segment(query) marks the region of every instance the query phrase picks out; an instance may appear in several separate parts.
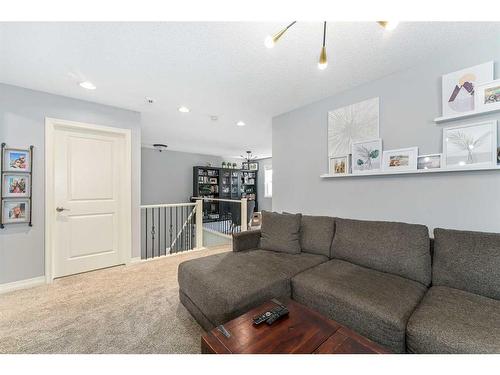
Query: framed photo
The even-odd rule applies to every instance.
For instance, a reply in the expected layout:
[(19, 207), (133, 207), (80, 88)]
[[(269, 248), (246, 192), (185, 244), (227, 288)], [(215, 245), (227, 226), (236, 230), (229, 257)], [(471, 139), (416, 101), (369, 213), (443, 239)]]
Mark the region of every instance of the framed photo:
[(15, 198), (30, 197), (30, 191), (31, 175), (27, 174), (5, 173), (3, 176), (2, 181), (3, 186), (2, 191), (3, 198)]
[(368, 173), (368, 172), (381, 169), (382, 155), (382, 140), (378, 138), (378, 139), (369, 140), (365, 141), (353, 142), (351, 146), (352, 152), (352, 173)]
[(31, 170), (30, 150), (26, 149), (21, 149), (6, 148), (4, 151), (3, 159), (4, 166), (3, 170), (6, 172), (30, 172)]
[(488, 62), (447, 74), (442, 76), (442, 116), (445, 117), (461, 114), (465, 112), (474, 111), (475, 107), (475, 97), (474, 92), (477, 85), (492, 81), (494, 72), (494, 62)]
[(29, 205), (30, 204), (28, 199), (17, 199), (13, 200), (2, 200), (2, 224), (21, 223), (29, 223), (29, 216), (30, 212)]
[(417, 168), (418, 147), (407, 148), (384, 151), (383, 156), (383, 169), (386, 170), (400, 171), (407, 170), (416, 170)]
[(331, 157), (329, 160), (329, 174), (334, 175), (342, 175), (349, 174), (350, 172), (349, 160), (349, 156), (345, 156), (335, 157)]
[(417, 170), (437, 169), (441, 168), (442, 162), (442, 156), (441, 152), (436, 154), (420, 155), (417, 159)]
[(489, 110), (500, 109), (500, 79), (490, 82), (481, 84), (476, 86), (475, 91), (475, 107), (476, 111), (485, 111)]
[(497, 120), (478, 123), (451, 127), (443, 128), (443, 165), (447, 168), (460, 168), (469, 167), (473, 168), (479, 166), (496, 165), (497, 157)]

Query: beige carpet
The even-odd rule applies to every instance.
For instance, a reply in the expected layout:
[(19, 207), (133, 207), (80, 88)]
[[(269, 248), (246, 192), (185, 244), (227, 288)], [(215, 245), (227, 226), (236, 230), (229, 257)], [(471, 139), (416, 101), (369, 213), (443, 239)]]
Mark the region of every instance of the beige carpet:
[(202, 330), (178, 300), (177, 266), (181, 261), (230, 250), (226, 246), (198, 251), (193, 251), (152, 261), (139, 263), (128, 266), (120, 266), (59, 279), (52, 284), (0, 295), (0, 353), (199, 353)]

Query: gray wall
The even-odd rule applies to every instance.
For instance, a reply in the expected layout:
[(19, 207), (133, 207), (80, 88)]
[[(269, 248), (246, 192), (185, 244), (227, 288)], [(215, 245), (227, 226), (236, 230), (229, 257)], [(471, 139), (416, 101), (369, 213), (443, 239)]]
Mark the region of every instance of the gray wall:
[(132, 242), (132, 257), (140, 256), (139, 210), (140, 194), (140, 117), (139, 113), (83, 101), (2, 84), (0, 84), (0, 141), (5, 142), (10, 146), (25, 147), (31, 144), (34, 145), (33, 196), (33, 227), (22, 225), (9, 225), (0, 231), (0, 283), (4, 283), (37, 277), (44, 275), (44, 204), (45, 194), (44, 189), (45, 117), (49, 117), (109, 126), (132, 129)]
[(141, 160), (142, 166), (142, 186), (141, 190), (142, 204), (180, 203), (187, 202), (192, 194), (193, 174), (193, 166), (204, 166), (209, 162), (215, 167), (220, 167), (223, 160), (221, 157), (210, 155), (197, 154), (166, 150), (168, 151), (158, 152), (150, 148), (143, 147)]
[(441, 152), (442, 127), (500, 118), (500, 113), (437, 125), (432, 120), (441, 115), (441, 75), (470, 66), (492, 60), (496, 61), (495, 68), (499, 73), (500, 43), (497, 36), (488, 41), (480, 41), (475, 45), (465, 45), (453, 55), (443, 56), (436, 54), (432, 61), (409, 70), (397, 73), (273, 118), (273, 209), (363, 219), (393, 220), (427, 224), (430, 228), (440, 227), (500, 232), (500, 171), (485, 171), (393, 176), (320, 179), (320, 175), (327, 172), (327, 111), (373, 97), (380, 96), (380, 131), (384, 149), (418, 146), (421, 154)]
[(258, 198), (257, 196), (258, 203), (258, 207), (259, 211), (265, 210), (270, 211), (272, 210), (272, 198), (267, 198), (263, 195), (265, 195), (265, 183), (264, 172), (266, 167), (272, 166), (272, 158), (267, 158), (258, 160), (259, 164), (259, 168), (257, 181), (258, 185), (257, 188)]

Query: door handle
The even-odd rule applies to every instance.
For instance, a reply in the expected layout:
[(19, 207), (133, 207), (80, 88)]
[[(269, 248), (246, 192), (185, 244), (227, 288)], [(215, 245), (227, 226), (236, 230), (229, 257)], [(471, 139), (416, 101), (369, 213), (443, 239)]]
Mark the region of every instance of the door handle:
[(56, 211), (59, 212), (66, 211), (68, 211), (71, 210), (63, 207), (56, 207)]

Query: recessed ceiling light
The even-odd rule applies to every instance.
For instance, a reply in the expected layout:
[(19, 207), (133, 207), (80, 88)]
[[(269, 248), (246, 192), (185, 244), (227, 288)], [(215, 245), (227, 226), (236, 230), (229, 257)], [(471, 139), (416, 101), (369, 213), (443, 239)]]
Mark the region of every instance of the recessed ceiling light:
[(187, 113), (190, 112), (190, 109), (184, 106), (182, 106), (178, 108), (178, 111), (183, 113)]
[(236, 125), (241, 127), (246, 125), (245, 122), (241, 121), (238, 121), (236, 124)]
[(92, 82), (88, 81), (84, 81), (79, 83), (79, 85), (83, 88), (90, 90), (95, 90), (96, 88), (96, 87)]

